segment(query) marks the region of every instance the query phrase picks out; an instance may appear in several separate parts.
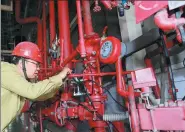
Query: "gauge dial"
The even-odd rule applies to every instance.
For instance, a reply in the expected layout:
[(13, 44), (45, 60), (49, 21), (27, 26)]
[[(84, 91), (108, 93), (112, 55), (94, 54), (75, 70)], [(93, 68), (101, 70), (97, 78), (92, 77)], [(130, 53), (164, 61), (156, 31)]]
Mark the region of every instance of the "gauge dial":
[(109, 57), (110, 53), (111, 54), (113, 46), (112, 47), (112, 42), (111, 41), (108, 41), (104, 42), (101, 48), (100, 53), (100, 54), (102, 58), (106, 58)]

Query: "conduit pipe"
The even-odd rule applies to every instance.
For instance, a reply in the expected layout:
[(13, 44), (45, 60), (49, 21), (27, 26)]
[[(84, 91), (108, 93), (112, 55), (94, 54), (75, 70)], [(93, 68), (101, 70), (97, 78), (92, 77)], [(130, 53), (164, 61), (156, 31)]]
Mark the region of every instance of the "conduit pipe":
[(164, 9), (156, 13), (156, 15), (154, 17), (154, 21), (157, 26), (164, 31), (174, 30), (180, 25), (181, 25), (185, 24), (185, 18), (178, 18), (180, 19), (174, 18), (169, 18), (168, 14), (167, 9)]
[(78, 0), (76, 0), (77, 14), (78, 25), (79, 37), (79, 49), (78, 49), (80, 53), (81, 57), (85, 57), (86, 56), (86, 52), (84, 39), (83, 24), (82, 20), (81, 7), (81, 2)]
[(91, 14), (90, 9), (90, 5), (89, 1), (85, 0), (83, 2), (82, 0), (83, 12), (84, 23), (84, 27), (85, 31), (84, 29), (85, 35), (88, 35), (86, 36), (91, 35), (94, 33), (92, 25)]
[[(42, 37), (43, 39), (42, 32), (42, 21), (37, 17), (33, 17), (23, 18), (23, 19), (19, 17), (21, 16), (20, 13), (20, 0), (16, 0), (15, 3), (15, 9), (16, 21), (21, 24), (32, 23), (37, 23), (37, 42), (38, 46), (41, 51), (41, 54), (43, 54), (43, 53), (42, 49), (43, 51), (42, 39), (43, 41)], [(42, 69), (42, 64), (41, 67)]]
[[(59, 31), (60, 47), (60, 61), (63, 62), (63, 60), (67, 58), (71, 54), (72, 50), (72, 46), (70, 38), (70, 29), (69, 18), (68, 1), (62, 0), (58, 0), (58, 18), (59, 24), (58, 22), (59, 27)], [(72, 68), (72, 64), (70, 64), (72, 63), (68, 64), (69, 68)], [(64, 49), (65, 46), (65, 51)]]

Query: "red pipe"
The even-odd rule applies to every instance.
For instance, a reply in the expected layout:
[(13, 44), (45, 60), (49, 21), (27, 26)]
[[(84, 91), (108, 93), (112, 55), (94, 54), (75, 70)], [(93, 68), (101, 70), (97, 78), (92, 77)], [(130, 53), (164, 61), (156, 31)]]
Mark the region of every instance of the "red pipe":
[[(87, 74), (89, 73), (83, 74), (85, 73), (81, 74), (72, 74), (67, 77), (72, 77), (70, 78), (74, 77), (78, 77), (91, 76), (106, 76), (110, 75), (113, 76), (117, 74), (117, 72), (108, 72), (104, 73), (91, 73)], [(130, 74), (132, 72), (129, 71), (127, 72), (122, 72), (122, 75)]]
[(129, 92), (129, 109), (130, 113), (129, 111), (131, 118), (131, 122), (132, 132), (140, 132), (140, 127), (139, 122), (138, 115), (136, 107), (134, 94), (134, 90), (132, 86), (128, 86)]
[[(68, 1), (66, 0), (58, 0), (58, 16), (59, 24), (58, 22), (59, 27), (59, 31), (60, 45), (61, 56), (63, 56), (63, 58), (61, 57), (60, 61), (62, 61), (67, 58), (71, 54), (72, 50), (72, 46), (70, 38), (70, 25), (69, 18)], [(68, 67), (71, 68), (72, 68), (72, 64), (68, 64)], [(62, 41), (63, 39), (63, 43), (62, 45)], [(65, 51), (64, 49), (65, 46)]]
[[(153, 90), (156, 97), (158, 100), (160, 97), (160, 93), (161, 93), (158, 83), (157, 83)], [(147, 58), (145, 58), (144, 61), (145, 63), (147, 68), (152, 68), (152, 69), (154, 72), (152, 63), (151, 59)], [(156, 79), (156, 74), (155, 77)]]
[(179, 43), (182, 43), (182, 39), (181, 34), (178, 28), (176, 30), (177, 35), (176, 33), (176, 38)]
[(84, 32), (85, 30), (85, 35), (89, 36), (87, 35), (91, 35), (95, 32), (93, 30), (91, 17), (90, 6), (89, 1), (85, 0), (82, 1), (83, 11), (84, 25), (84, 30), (85, 28)]
[[(48, 78), (49, 77), (54, 75), (61, 71), (63, 68), (64, 67), (74, 59), (78, 54), (78, 53), (75, 49), (70, 56), (64, 60), (64, 62), (60, 64), (60, 67), (56, 67), (55, 69), (47, 69), (47, 71), (51, 71), (47, 73)], [(40, 70), (44, 70), (46, 69), (42, 69)]]
[(165, 31), (172, 30), (176, 29), (178, 25), (182, 25), (185, 24), (185, 18), (178, 18), (180, 19), (174, 18), (169, 18), (168, 14), (167, 9), (164, 9), (162, 10), (157, 13), (156, 14), (154, 17), (154, 21), (157, 26), (161, 29)]
[(50, 27), (50, 45), (52, 48), (52, 43), (55, 39), (56, 34), (55, 23), (55, 10), (54, 1), (52, 0), (50, 1), (49, 2), (49, 14), (50, 20), (49, 18), (50, 25), (49, 23)]
[(117, 121), (113, 122), (113, 123), (116, 128), (117, 128), (118, 132), (125, 132), (124, 123), (120, 121)]
[[(43, 15), (43, 22), (42, 20), (43, 24), (43, 37), (44, 35), (43, 40), (43, 45), (44, 59), (44, 68), (45, 68), (49, 67), (47, 65), (47, 35), (46, 31), (47, 33), (46, 28), (47, 28), (46, 25), (46, 8), (45, 1), (43, 1), (43, 12), (42, 17)], [(46, 74), (46, 69), (45, 72)]]
[(111, 10), (112, 9), (111, 2), (110, 0), (101, 0), (102, 4), (108, 9)]
[[(52, 48), (52, 44), (54, 41), (56, 36), (55, 21), (55, 5), (53, 4), (55, 4), (53, 0), (49, 1), (49, 14), (50, 20), (49, 18), (50, 25), (49, 23), (50, 27), (50, 48)], [(52, 59), (51, 61), (52, 65), (52, 68), (56, 68), (56, 60)]]
[(79, 49), (81, 57), (85, 57), (86, 56), (86, 52), (84, 38), (83, 25), (81, 11), (81, 5), (80, 0), (77, 0), (76, 2), (77, 12), (78, 20), (78, 24), (79, 38)]
[(119, 57), (116, 63), (116, 73), (117, 81), (116, 79), (117, 83), (117, 91), (121, 96), (126, 97), (128, 96), (128, 92), (126, 90), (126, 85), (124, 79), (122, 77), (122, 67), (121, 58)]
[[(42, 55), (43, 54), (43, 50), (42, 52), (43, 48), (42, 41), (43, 41), (42, 36), (43, 38), (42, 33), (42, 24), (41, 20), (37, 17), (33, 17), (23, 18), (23, 19), (19, 17), (21, 16), (20, 13), (20, 0), (16, 0), (15, 3), (15, 9), (16, 21), (21, 24), (32, 23), (37, 23), (37, 42), (38, 46), (41, 51)], [(41, 69), (43, 66), (44, 65), (41, 65)]]
[(78, 54), (77, 50), (74, 50), (71, 55), (66, 58), (63, 62), (64, 63), (60, 63), (62, 64), (59, 66), (64, 67), (75, 58)]

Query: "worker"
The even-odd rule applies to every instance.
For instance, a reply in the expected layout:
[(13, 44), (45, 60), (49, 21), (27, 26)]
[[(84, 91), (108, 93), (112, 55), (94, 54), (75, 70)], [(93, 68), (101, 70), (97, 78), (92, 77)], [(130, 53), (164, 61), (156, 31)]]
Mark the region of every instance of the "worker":
[(67, 76), (67, 75), (71, 73), (70, 69), (66, 67), (57, 75), (53, 76), (48, 79), (34, 83), (29, 82), (28, 79), (31, 79), (36, 78), (39, 70), (39, 66), (42, 62), (42, 58), (41, 54), (37, 45), (31, 42), (25, 42), (27, 41), (24, 42), (20, 42), (14, 49), (12, 53), (13, 57), (12, 62), (14, 64), (12, 64), (5, 62), (1, 62), (1, 131), (5, 131), (4, 130), (11, 122), (16, 116), (20, 114), (23, 107), (26, 99), (33, 100), (37, 100), (37, 99), (45, 97), (45, 99), (50, 98), (54, 95), (63, 83)]

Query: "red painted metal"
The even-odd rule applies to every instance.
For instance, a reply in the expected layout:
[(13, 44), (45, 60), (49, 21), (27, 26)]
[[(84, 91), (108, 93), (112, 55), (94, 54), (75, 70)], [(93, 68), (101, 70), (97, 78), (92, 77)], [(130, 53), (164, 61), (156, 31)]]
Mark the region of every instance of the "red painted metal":
[(132, 132), (140, 132), (140, 128), (138, 114), (136, 107), (135, 99), (134, 94), (134, 90), (132, 86), (128, 86), (129, 94), (128, 99), (129, 103), (129, 107), (131, 122)]
[(121, 58), (119, 57), (116, 63), (116, 73), (117, 81), (116, 79), (117, 83), (117, 87), (116, 85), (117, 89), (116, 87), (118, 93), (122, 96), (125, 97), (129, 96), (128, 95), (128, 92), (126, 90), (126, 85), (124, 80), (122, 76), (122, 67)]
[[(176, 30), (177, 35), (176, 33), (176, 38), (179, 43), (182, 43), (182, 39), (181, 34), (178, 28)], [(185, 31), (185, 28), (184, 29)]]
[(154, 17), (154, 21), (157, 26), (164, 31), (167, 31), (176, 29), (178, 25), (182, 25), (185, 24), (185, 18), (180, 18), (178, 19), (173, 17), (169, 17), (167, 10), (168, 9), (164, 9), (156, 13)]
[(156, 79), (154, 74), (152, 68), (147, 68), (143, 69), (137, 70), (136, 71), (131, 73), (133, 85), (135, 89), (146, 87), (149, 87), (156, 86)]
[[(157, 85), (153, 87), (153, 90), (156, 98), (158, 99), (162, 96), (160, 96), (161, 92), (160, 88), (158, 84), (158, 83), (155, 84)], [(145, 58), (144, 61), (146, 65), (147, 68), (151, 68), (151, 71), (153, 74), (154, 70), (151, 59)], [(156, 76), (154, 73), (154, 77), (153, 80), (154, 78), (157, 82), (156, 77)], [(148, 73), (147, 75), (145, 74), (141, 75), (144, 76), (148, 76)]]
[(28, 100), (26, 100), (23, 107), (21, 111), (23, 113), (29, 110), (30, 105), (30, 101)]
[(135, 4), (134, 5), (135, 9), (136, 23), (138, 23), (146, 19), (155, 13), (168, 5), (168, 1), (145, 1), (139, 0), (141, 1), (135, 0)]
[(121, 122), (118, 121), (117, 121), (113, 122), (113, 123), (117, 129), (118, 131), (119, 132), (125, 132), (124, 123), (120, 121)]
[[(21, 9), (20, 4), (20, 0), (16, 0), (15, 3), (15, 9), (16, 21), (21, 24), (33, 23), (37, 23), (37, 42), (38, 46), (41, 51), (42, 57), (43, 55), (43, 47), (42, 40), (43, 42), (42, 36), (43, 38), (42, 29), (42, 24), (41, 20), (37, 17), (33, 17), (23, 18), (19, 17), (21, 16), (20, 13), (20, 7)], [(43, 68), (43, 65), (41, 65), (41, 68)]]
[(116, 62), (118, 58), (121, 54), (121, 44), (120, 40), (114, 37), (110, 36), (108, 37), (102, 41), (100, 45), (102, 46), (102, 45), (108, 41), (112, 42), (112, 50), (109, 56), (105, 58), (102, 57), (102, 55), (100, 55), (100, 61), (106, 64), (112, 64)]
[(110, 0), (101, 0), (102, 4), (108, 9), (111, 10), (112, 9), (111, 2)]
[(90, 5), (89, 1), (85, 0), (86, 1), (82, 1), (83, 11), (84, 25), (84, 29), (85, 35), (89, 36), (90, 35), (94, 34), (94, 33), (92, 25), (91, 14), (90, 9)]
[[(145, 60), (148, 68), (135, 71), (122, 71), (122, 64), (120, 55), (121, 53), (121, 44), (118, 39), (111, 37), (107, 37), (101, 44), (107, 40), (111, 41), (113, 45), (113, 51), (108, 59), (103, 61), (100, 57), (100, 46), (101, 39), (98, 34), (94, 33), (92, 26), (89, 1), (82, 1), (84, 11), (83, 17), (86, 37), (84, 39), (83, 25), (81, 11), (81, 5), (80, 1), (76, 1), (79, 33), (79, 44), (73, 52), (70, 39), (69, 16), (68, 5), (68, 1), (64, 1), (58, 0), (59, 37), (60, 39), (60, 65), (58, 65), (52, 61), (52, 68), (42, 67), (40, 71), (47, 71), (47, 74), (41, 74), (43, 78), (47, 78), (61, 71), (63, 67), (67, 65), (71, 68), (75, 67), (71, 64), (78, 61), (74, 59), (79, 53), (83, 59), (82, 63), (85, 67), (83, 74), (72, 74), (68, 76), (70, 83), (70, 79), (76, 77), (82, 77), (84, 85), (89, 95), (84, 102), (78, 102), (73, 98), (72, 93), (76, 86), (73, 84), (65, 84), (64, 91), (60, 96), (59, 100), (57, 95), (57, 101), (48, 107), (43, 108), (40, 112), (40, 122), (42, 126), (42, 119), (46, 118), (56, 123), (57, 125), (62, 126), (68, 124), (68, 128), (73, 126), (66, 120), (69, 117), (71, 119), (87, 120), (91, 128), (94, 128), (95, 132), (106, 132), (107, 123), (101, 119), (105, 112), (105, 102), (107, 98), (103, 91), (101, 77), (109, 75), (116, 76), (117, 82), (116, 90), (126, 101), (130, 116), (132, 131), (135, 132), (140, 132), (140, 125), (142, 130), (152, 130), (154, 127), (151, 121), (153, 119), (159, 121), (155, 123), (155, 127), (164, 130), (180, 129), (184, 130), (185, 122), (185, 106), (180, 103), (175, 104), (171, 102), (166, 108), (160, 107), (155, 108), (154, 118), (149, 116), (148, 108), (138, 106), (138, 110), (136, 107), (135, 96), (139, 97), (142, 92), (148, 92), (150, 86), (155, 87), (156, 97), (160, 97), (160, 92), (159, 87), (156, 86), (156, 78), (152, 69), (151, 60)], [(51, 45), (54, 39), (56, 34), (55, 27), (54, 0), (49, 2), (50, 10), (50, 29), (51, 33), (50, 40)], [(100, 61), (109, 64), (115, 63), (116, 72), (109, 72), (105, 73), (100, 71)], [(114, 6), (116, 1), (110, 1), (100, 0), (109, 10)], [(43, 27), (44, 36), (46, 36), (46, 29), (45, 7), (43, 2)], [(125, 84), (124, 75), (131, 74), (132, 84), (128, 86)], [(114, 123), (119, 131), (124, 131), (124, 125), (121, 125), (121, 122), (116, 122)], [(46, 40), (43, 38), (43, 44), (39, 42), (40, 46), (46, 55), (46, 47), (41, 47), (46, 45)], [(40, 22), (40, 19), (32, 18), (30, 22)], [(141, 92), (134, 92), (134, 88), (136, 89), (140, 88)], [(174, 120), (170, 120), (172, 114), (175, 114)], [(155, 13), (159, 8), (149, 13), (147, 15), (153, 12)], [(163, 114), (166, 119), (160, 118)], [(163, 125), (158, 124), (162, 120)], [(163, 5), (159, 6), (160, 8), (164, 7), (164, 2)], [(167, 126), (171, 123), (176, 125)], [(104, 34), (107, 29), (105, 27)], [(20, 11), (18, 15), (20, 18)], [(19, 9), (20, 5), (18, 5)], [(45, 62), (46, 64), (46, 57)]]
[(81, 57), (85, 57), (86, 55), (85, 44), (84, 39), (83, 24), (82, 20), (81, 7), (81, 2), (80, 1), (76, 1), (77, 13), (78, 24), (79, 38), (79, 50)]
[[(181, 103), (180, 101), (176, 103), (175, 102), (171, 102), (171, 104), (166, 102), (165, 105), (161, 106), (158, 107), (153, 109), (154, 121), (155, 126), (157, 130), (163, 130), (167, 131), (174, 130), (185, 130), (185, 103), (182, 101)], [(149, 111), (145, 108), (144, 104), (139, 104), (138, 106), (138, 110), (141, 127), (142, 130), (152, 130), (153, 128), (152, 122), (151, 119), (150, 111)]]
[(52, 43), (55, 39), (56, 34), (55, 23), (55, 2), (53, 1), (49, 1), (49, 19), (50, 17), (49, 21), (50, 25), (49, 23), (50, 27), (50, 48), (52, 45)]
[[(54, 41), (56, 36), (55, 21), (55, 4), (54, 6), (55, 2), (51, 0), (50, 2), (49, 0), (49, 19), (50, 17), (49, 21), (50, 33), (50, 48), (52, 48), (52, 44)], [(53, 68), (56, 68), (57, 64), (56, 65), (57, 61), (58, 60), (51, 58), (51, 63), (53, 64), (51, 64)]]
[(63, 67), (67, 65), (69, 63), (74, 59), (74, 56), (75, 58), (78, 54), (77, 50), (74, 50), (71, 54), (71, 55), (66, 58), (63, 62), (63, 64), (62, 62), (60, 66)]
[[(47, 63), (48, 65), (47, 58), (47, 52), (48, 54), (47, 49), (47, 37), (43, 37), (43, 50), (44, 54), (43, 52), (44, 62), (44, 68), (47, 68), (48, 67)], [(43, 25), (42, 23), (43, 27), (43, 36), (47, 36), (47, 32), (46, 29), (47, 31), (46, 27), (47, 29), (46, 20), (46, 8), (45, 1), (43, 1), (43, 14), (42, 12), (43, 21), (42, 19)], [(45, 72), (46, 74), (46, 69)]]
[[(182, 43), (182, 40), (181, 35), (178, 29), (178, 26), (184, 25), (185, 23), (185, 18), (176, 18), (174, 14), (170, 16), (169, 15), (167, 11), (167, 9), (164, 9), (162, 10), (157, 13), (156, 14), (154, 17), (154, 21), (157, 26), (164, 31), (175, 30), (176, 30), (177, 35), (176, 36), (176, 40), (177, 38), (178, 42)], [(172, 46), (174, 45), (168, 42), (166, 43), (167, 47), (168, 45), (172, 45)]]
[[(62, 53), (64, 58), (62, 58), (59, 60), (63, 62), (63, 59), (65, 59), (69, 56), (70, 56), (71, 53), (73, 49), (72, 46), (70, 38), (70, 29), (69, 18), (68, 1), (63, 0), (59, 0), (57, 1), (58, 3), (58, 18), (59, 24), (58, 22), (59, 30), (60, 46), (61, 50), (60, 48), (61, 54), (60, 54), (62, 57)], [(68, 66), (71, 68), (72, 68), (72, 66), (69, 62)], [(65, 51), (64, 49), (65, 46)]]
[[(94, 73), (80, 74), (72, 74), (67, 77), (71, 78), (74, 77), (78, 77), (91, 76), (113, 76), (117, 74), (116, 72), (108, 72), (104, 73), (103, 72), (99, 73)], [(120, 74), (124, 75), (129, 74), (133, 71), (124, 71)]]
[(104, 37), (108, 29), (108, 26), (105, 26), (103, 30), (102, 34)]

